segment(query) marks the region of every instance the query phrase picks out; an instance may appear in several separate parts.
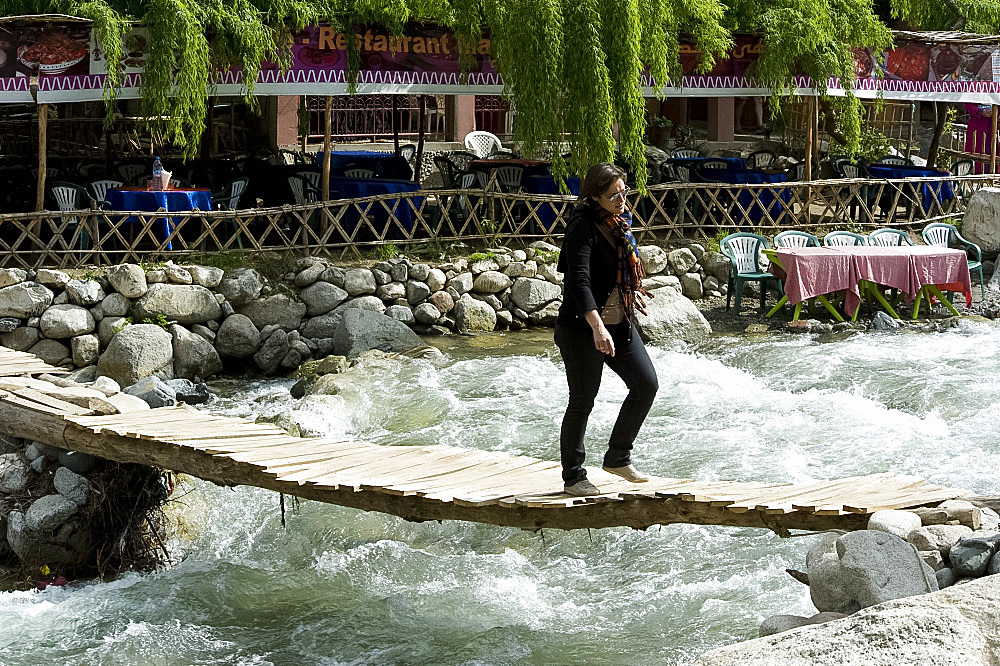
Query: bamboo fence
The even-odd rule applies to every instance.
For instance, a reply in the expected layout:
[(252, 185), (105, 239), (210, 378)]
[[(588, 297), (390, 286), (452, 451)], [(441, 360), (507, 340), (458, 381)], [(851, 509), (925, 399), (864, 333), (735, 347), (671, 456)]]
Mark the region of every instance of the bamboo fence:
[[(438, 189), (265, 208), (191, 212), (107, 211), (92, 208), (66, 212), (48, 211), (0, 215), (0, 265), (7, 267), (76, 267), (188, 257), (207, 253), (291, 251), (302, 254), (346, 257), (389, 244), (400, 247), (431, 243), (526, 244), (538, 239), (556, 243), (564, 233), (576, 197), (499, 191), (492, 182), (483, 189)], [(759, 184), (669, 183), (650, 186), (646, 195), (635, 192), (629, 198), (634, 212), (634, 232), (640, 243), (706, 242), (721, 232), (749, 231), (769, 235), (792, 228), (818, 233), (841, 228), (862, 232), (882, 227), (917, 229), (929, 222), (960, 220), (970, 197), (980, 188), (995, 184), (993, 174), (906, 179), (849, 179)]]

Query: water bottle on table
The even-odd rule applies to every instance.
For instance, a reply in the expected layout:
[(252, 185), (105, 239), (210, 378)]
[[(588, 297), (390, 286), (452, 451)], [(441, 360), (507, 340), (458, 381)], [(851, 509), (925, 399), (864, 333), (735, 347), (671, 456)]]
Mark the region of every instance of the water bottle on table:
[(163, 168), (162, 164), (158, 156), (156, 156), (153, 163), (151, 189), (155, 191), (163, 190), (163, 184), (162, 180)]

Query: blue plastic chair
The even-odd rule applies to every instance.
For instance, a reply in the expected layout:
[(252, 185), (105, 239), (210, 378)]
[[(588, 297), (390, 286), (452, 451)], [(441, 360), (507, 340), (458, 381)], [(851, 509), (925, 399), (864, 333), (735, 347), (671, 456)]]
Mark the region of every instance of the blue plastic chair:
[(774, 280), (777, 285), (778, 279), (772, 274), (761, 269), (760, 262), (761, 249), (770, 249), (769, 241), (761, 235), (739, 231), (726, 237), (720, 243), (721, 253), (730, 260), (730, 273), (728, 283), (726, 310), (730, 309), (734, 288), (736, 293), (736, 309), (740, 311), (743, 288), (746, 282), (759, 282), (761, 291), (760, 304), (761, 311), (765, 306), (767, 282)]

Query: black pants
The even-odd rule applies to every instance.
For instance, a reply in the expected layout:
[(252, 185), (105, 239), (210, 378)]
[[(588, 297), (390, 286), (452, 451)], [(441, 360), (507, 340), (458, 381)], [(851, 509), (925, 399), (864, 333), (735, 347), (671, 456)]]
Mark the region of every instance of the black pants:
[(606, 355), (595, 348), (592, 333), (559, 326), (555, 328), (555, 341), (559, 348), (565, 365), (569, 390), (569, 401), (561, 426), (560, 447), (564, 484), (572, 485), (586, 478), (586, 471), (583, 467), (586, 455), (584, 441), (587, 422), (600, 386), (605, 363), (623, 380), (629, 392), (622, 406), (611, 434), (603, 465), (609, 467), (618, 467), (630, 464), (633, 443), (658, 391), (658, 382), (655, 371), (637, 330), (627, 321), (609, 328), (615, 347), (615, 356)]

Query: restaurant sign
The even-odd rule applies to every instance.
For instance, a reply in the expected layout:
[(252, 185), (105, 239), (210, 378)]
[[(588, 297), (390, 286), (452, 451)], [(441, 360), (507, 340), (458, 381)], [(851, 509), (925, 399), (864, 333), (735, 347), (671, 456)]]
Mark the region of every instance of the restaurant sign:
[[(474, 65), (464, 81), (459, 66), (460, 48), (452, 32), (438, 26), (411, 24), (398, 38), (379, 28), (359, 27), (354, 37), (360, 48), (361, 65), (357, 87), (358, 93), (500, 94), (504, 84), (489, 56), (490, 40), (484, 37), (472, 50)], [(34, 24), (8, 24), (0, 40), (0, 102), (63, 102), (101, 100), (104, 90), (107, 68), (104, 52), (86, 22)], [(1000, 48), (985, 45), (907, 42), (890, 51), (874, 53), (869, 49), (855, 49), (856, 94), (872, 98), (880, 92), (886, 99), (927, 100), (1000, 104)], [(284, 71), (277, 63), (263, 62), (254, 89), (259, 95), (335, 95), (347, 93), (347, 35), (324, 25), (307, 29), (290, 37), (291, 66)], [(667, 96), (769, 95), (769, 89), (757, 87), (746, 75), (763, 48), (756, 36), (737, 35), (729, 58), (718, 60), (711, 73), (695, 74), (699, 53), (692, 44), (682, 44), (680, 53), (683, 75), (679, 86), (665, 86), (657, 92)], [(138, 26), (125, 38), (125, 78), (119, 98), (138, 98), (142, 74), (152, 44), (147, 30)], [(243, 72), (236, 68), (218, 72), (210, 94), (235, 97), (243, 93)], [(804, 95), (812, 94), (812, 82), (805, 76), (795, 80), (795, 90)], [(656, 92), (648, 74), (643, 81), (643, 92), (650, 97)], [(832, 95), (844, 92), (838, 80), (830, 80), (828, 86)]]

